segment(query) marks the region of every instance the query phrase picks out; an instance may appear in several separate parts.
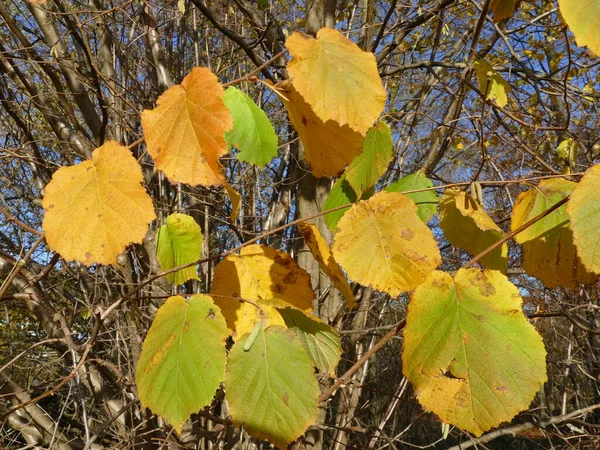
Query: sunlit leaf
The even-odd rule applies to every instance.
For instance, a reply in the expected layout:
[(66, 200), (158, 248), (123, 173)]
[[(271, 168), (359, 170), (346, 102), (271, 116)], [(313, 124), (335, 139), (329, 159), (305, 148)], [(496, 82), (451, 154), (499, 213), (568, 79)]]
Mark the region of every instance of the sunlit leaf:
[(170, 297), (158, 311), (144, 342), (141, 354), (136, 369), (136, 384), (141, 404), (164, 418), (180, 433), (183, 424), (190, 415), (210, 404), (224, 376), (226, 360), (225, 340), (228, 334), (227, 327), (218, 307), (214, 305), (211, 298), (205, 295), (194, 295), (188, 301), (180, 296)]
[(362, 50), (355, 44), (342, 35), (337, 29), (323, 28), (318, 31), (316, 39), (311, 36), (297, 32), (288, 37), (285, 44), (293, 58), (288, 64), (287, 68), (295, 88), (310, 106), (318, 118), (325, 122), (331, 120), (343, 125), (347, 125), (352, 129), (364, 135), (377, 119), (384, 109), (386, 98), (386, 93), (379, 75), (376, 61), (373, 54)]
[(288, 328), (296, 333), (301, 340), (315, 367), (335, 377), (335, 370), (340, 360), (342, 351), (340, 337), (336, 330), (315, 317), (309, 317), (300, 311), (289, 308), (279, 310)]
[(429, 276), (426, 282), (415, 290), (409, 304), (404, 332), (403, 373), (413, 385), (418, 399), (424, 408), (437, 414), (443, 422), (453, 424), (478, 436), (503, 422), (511, 420), (517, 413), (527, 408), (546, 379), (545, 358), (546, 354), (542, 340), (536, 329), (528, 321), (521, 309), (522, 300), (517, 287), (498, 271), (471, 269), (460, 269), (453, 278), (447, 273), (436, 271)]
[(351, 288), (347, 281), (345, 276), (342, 270), (335, 260), (332, 254), (329, 246), (315, 225), (305, 222), (298, 224), (298, 227), (302, 234), (309, 249), (323, 271), (330, 279), (334, 285), (342, 294), (349, 308), (353, 309), (357, 307), (357, 303), (355, 299)]
[(558, 0), (560, 14), (568, 26), (575, 36), (578, 45), (582, 46), (586, 46), (596, 55), (600, 55), (600, 30), (598, 18), (600, 17), (600, 3), (596, 0)]
[[(468, 252), (472, 255), (476, 255), (502, 239), (504, 233), (479, 204), (463, 191), (446, 189), (440, 204), (440, 227), (451, 244)], [(485, 268), (498, 270), (505, 273), (508, 267), (508, 247), (506, 243), (481, 258), (480, 262)]]
[(413, 289), (424, 281), (427, 277), (441, 262), (440, 253), (431, 231), (416, 214), (417, 207), (409, 198), (399, 193), (389, 193), (384, 191), (377, 194), (366, 201), (358, 201), (340, 220), (333, 248), (333, 253), (336, 260), (345, 270), (350, 279), (357, 282), (388, 293), (393, 296)]
[(499, 22), (504, 19), (512, 18), (516, 8), (518, 0), (492, 0), (490, 4), (490, 9), (494, 15), (494, 22)]
[(509, 84), (485, 60), (482, 59), (475, 61), (474, 68), (477, 74), (480, 91), (485, 95), (486, 100), (492, 100), (496, 102), (498, 106), (505, 107), (508, 103), (508, 94), (511, 93), (511, 88)]
[(377, 125), (370, 129), (364, 140), (363, 147), (363, 152), (354, 159), (345, 171), (346, 180), (354, 190), (359, 198), (369, 188), (373, 186), (385, 172), (389, 163), (393, 156), (393, 149), (392, 136), (389, 127), (381, 120)]
[(233, 129), (225, 134), (225, 138), (230, 145), (241, 150), (237, 155), (238, 160), (262, 167), (273, 159), (277, 155), (278, 145), (278, 139), (273, 127), (264, 111), (247, 95), (234, 87), (229, 87), (225, 92), (223, 100), (230, 111), (233, 118)]
[(164, 173), (169, 180), (173, 182), (207, 186), (224, 184), (224, 178), (219, 160), (228, 150), (223, 133), (232, 129), (233, 123), (232, 117), (223, 100), (224, 92), (216, 76), (208, 68), (194, 68), (183, 80), (180, 85), (172, 86), (160, 96), (155, 109), (143, 111), (141, 120), (148, 152), (154, 160), (156, 168)]
[(298, 133), (304, 146), (305, 155), (315, 177), (330, 176), (338, 176), (344, 167), (362, 152), (363, 136), (346, 125), (341, 126), (332, 120), (324, 122), (316, 116), (310, 107), (296, 91), (290, 81), (279, 84), (278, 88), (284, 96), (283, 102), (288, 111), (291, 122)]
[(317, 400), (320, 392), (314, 372), (313, 365), (300, 339), (291, 331), (279, 326), (272, 326), (260, 331), (249, 351), (244, 351), (244, 345), (248, 335), (244, 336), (231, 347), (225, 380), (225, 391), (233, 424), (243, 427), (250, 435), (262, 439), (266, 439), (281, 449), (285, 449), (289, 443), (298, 438), (317, 419)]
[[(200, 227), (191, 216), (183, 214), (172, 214), (165, 219), (165, 224), (160, 227), (157, 233), (157, 257), (163, 271), (199, 260), (201, 255), (203, 238)], [(193, 266), (166, 275), (168, 280), (177, 284), (182, 284), (191, 279), (199, 279), (197, 273), (197, 268)]]
[(286, 325), (275, 308), (293, 307), (309, 313), (312, 309), (312, 301), (315, 297), (308, 273), (299, 267), (289, 254), (261, 245), (250, 245), (242, 249), (239, 255), (230, 255), (217, 265), (209, 294), (214, 295), (215, 304), (219, 305), (230, 329), (237, 338), (252, 330), (256, 322), (266, 319), (268, 325)]
[(88, 266), (95, 263), (106, 264), (115, 263), (118, 255), (131, 243), (141, 243), (149, 224), (155, 217), (152, 201), (142, 184), (143, 178), (141, 168), (129, 150), (116, 142), (111, 141), (94, 150), (91, 161), (85, 161), (77, 165), (58, 169), (45, 189), (43, 230), (49, 247), (60, 254), (67, 260), (76, 260)]
[[(350, 205), (358, 200), (355, 192), (346, 180), (345, 175), (342, 175), (334, 184), (328, 196), (323, 205), (323, 211), (335, 208), (339, 206)], [(327, 227), (334, 233), (337, 229), (338, 222), (349, 208), (350, 207), (337, 210), (327, 214), (324, 217)]]
[[(596, 277), (586, 271), (577, 254), (576, 246), (573, 241), (573, 234), (569, 226), (569, 218), (565, 204), (515, 236), (515, 240), (523, 246), (523, 269), (530, 275), (539, 279), (549, 288), (561, 286), (572, 288), (578, 283), (589, 284), (595, 281)], [(551, 179), (540, 182), (539, 186), (519, 195), (513, 209), (511, 227), (513, 231), (571, 194), (577, 183), (562, 179)]]
[(231, 223), (235, 223), (239, 215), (239, 211), (241, 206), (241, 195), (231, 186), (227, 180), (224, 180), (224, 185), (225, 189), (229, 196), (232, 208), (232, 211), (229, 219)]
[[(434, 190), (429, 190), (425, 191), (404, 194), (408, 197), (416, 204), (418, 208), (417, 213), (421, 220), (426, 223), (436, 214), (439, 198)], [(433, 188), (433, 184), (431, 180), (425, 176), (422, 172), (418, 172), (410, 174), (387, 186), (385, 190), (389, 192), (398, 192), (403, 193), (408, 191)]]
[(571, 220), (570, 227), (573, 233), (578, 255), (585, 266), (591, 272), (600, 273), (600, 164), (588, 169), (581, 180), (574, 189), (568, 202), (566, 210)]

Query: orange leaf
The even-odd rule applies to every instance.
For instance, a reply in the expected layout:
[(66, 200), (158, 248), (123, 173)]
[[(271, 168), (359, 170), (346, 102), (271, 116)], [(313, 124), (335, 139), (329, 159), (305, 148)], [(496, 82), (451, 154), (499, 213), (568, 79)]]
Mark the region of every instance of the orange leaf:
[(386, 93), (379, 75), (376, 60), (373, 54), (362, 50), (355, 44), (342, 35), (338, 30), (323, 27), (317, 34), (317, 39), (302, 33), (295, 32), (287, 39), (285, 44), (293, 58), (286, 66), (296, 89), (314, 111), (316, 116), (325, 122), (332, 120), (342, 125), (348, 125), (352, 129), (364, 135), (377, 119), (384, 109), (386, 98)]
[(47, 185), (43, 202), (45, 213), (43, 227), (49, 247), (58, 252), (67, 260), (77, 260), (88, 266), (95, 263), (106, 264), (115, 263), (118, 255), (131, 243), (141, 243), (149, 224), (155, 217), (152, 201), (142, 184), (143, 178), (140, 166), (127, 148), (116, 142), (111, 141), (94, 150), (91, 161), (86, 161), (74, 166), (60, 168), (53, 175), (51, 182)]
[(230, 112), (222, 100), (224, 92), (215, 75), (208, 68), (194, 68), (183, 80), (181, 84), (171, 87), (159, 97), (156, 108), (152, 110), (144, 110), (142, 114), (142, 125), (148, 150), (155, 162), (156, 168), (164, 173), (171, 182), (208, 186), (225, 184), (219, 158), (229, 151), (223, 134), (234, 127)]

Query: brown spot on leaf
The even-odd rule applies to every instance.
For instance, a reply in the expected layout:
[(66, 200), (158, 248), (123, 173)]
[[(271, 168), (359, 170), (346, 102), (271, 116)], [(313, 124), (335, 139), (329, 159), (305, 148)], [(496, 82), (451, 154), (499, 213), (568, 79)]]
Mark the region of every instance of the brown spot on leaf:
[(211, 308), (209, 308), (208, 315), (207, 313), (206, 319), (212, 320), (216, 319), (216, 316), (214, 310)]
[(285, 288), (281, 284), (277, 283), (278, 284), (273, 285), (272, 290), (275, 292), (280, 294), (284, 292)]
[(164, 353), (162, 349), (159, 349), (153, 353), (150, 363), (145, 369), (145, 373), (148, 373), (155, 369), (158, 364), (162, 361), (164, 357)]
[(494, 389), (495, 391), (500, 392), (508, 392), (508, 387), (503, 385), (501, 386), (495, 386)]
[(101, 218), (102, 216), (101, 212), (100, 214), (97, 215), (98, 218)]
[(282, 395), (282, 399), (286, 406), (287, 405), (288, 405), (289, 400), (289, 396), (288, 392), (284, 392), (283, 397)]
[(302, 116), (301, 120), (304, 126), (307, 126), (308, 124), (308, 122), (305, 116)]
[(478, 287), (479, 293), (483, 296), (488, 297), (494, 295), (496, 291), (495, 287), (489, 282), (484, 272), (479, 272), (474, 278), (471, 282), (474, 286)]
[(408, 229), (403, 229), (401, 232), (401, 237), (405, 240), (409, 241), (412, 240), (414, 236), (414, 232), (412, 230)]
[(297, 282), (299, 274), (295, 271), (291, 271), (284, 276), (283, 281), (285, 284), (289, 285), (293, 285)]
[(286, 266), (290, 264), (291, 261), (292, 260), (285, 257), (280, 255), (281, 254), (276, 254), (274, 258), (274, 262), (277, 264), (284, 266)]
[(85, 255), (86, 259), (89, 259), (87, 260), (91, 259), (92, 256), (90, 252), (86, 252)]
[(56, 205), (52, 204), (48, 206), (48, 209), (51, 209), (55, 207), (55, 206)]

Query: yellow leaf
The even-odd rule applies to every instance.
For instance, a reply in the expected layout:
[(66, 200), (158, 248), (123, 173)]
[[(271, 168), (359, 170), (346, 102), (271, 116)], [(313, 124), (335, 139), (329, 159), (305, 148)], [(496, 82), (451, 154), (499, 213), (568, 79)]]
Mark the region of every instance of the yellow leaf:
[(575, 36), (578, 45), (582, 46), (586, 46), (596, 55), (600, 55), (600, 3), (596, 0), (558, 0), (560, 14)]
[[(538, 278), (549, 288), (561, 286), (572, 288), (578, 283), (589, 284), (595, 282), (596, 276), (587, 272), (579, 259), (573, 239), (573, 234), (569, 226), (569, 218), (564, 205), (515, 236), (515, 240), (523, 246), (523, 268), (530, 275)], [(515, 230), (520, 226), (551, 207), (570, 194), (577, 184), (563, 179), (551, 179), (540, 182), (539, 186), (519, 195), (513, 209), (511, 228)]]
[[(487, 214), (482, 207), (464, 192), (451, 189), (447, 189), (440, 203), (440, 226), (449, 242), (454, 246), (463, 249), (471, 254), (476, 255), (498, 241), (504, 236), (503, 232)], [(489, 253), (481, 259), (481, 263), (485, 268), (499, 270), (505, 274), (508, 264), (508, 248), (505, 242), (502, 246)]]
[(498, 106), (505, 107), (508, 102), (508, 98), (507, 94), (511, 92), (511, 87), (485, 60), (481, 59), (475, 62), (474, 67), (478, 77), (478, 82), (480, 91), (485, 94), (486, 100), (492, 100), (496, 102)]
[[(250, 332), (258, 320), (266, 319), (268, 325), (286, 325), (276, 308), (293, 307), (308, 313), (312, 310), (312, 301), (315, 297), (308, 273), (299, 267), (287, 253), (260, 245), (250, 245), (242, 249), (239, 255), (230, 255), (217, 265), (212, 283), (210, 294), (223, 313), (229, 328), (238, 337)], [(261, 309), (254, 305), (260, 306), (266, 317), (261, 317)]]
[(338, 224), (338, 229), (333, 247), (334, 257), (345, 270), (351, 280), (388, 293), (393, 296), (412, 290), (424, 281), (427, 277), (441, 262), (440, 252), (430, 230), (417, 215), (417, 206), (407, 197), (399, 193), (380, 192), (366, 201), (361, 201), (353, 205), (344, 215)]
[(230, 198), (231, 203), (232, 207), (232, 211), (230, 217), (230, 222), (234, 224), (237, 219), (239, 214), (239, 210), (241, 205), (241, 195), (224, 179), (224, 186)]
[(304, 222), (299, 224), (298, 227), (302, 234), (308, 247), (323, 271), (331, 280), (334, 285), (342, 294), (349, 308), (353, 309), (357, 307), (357, 303), (355, 299), (351, 288), (347, 281), (345, 276), (342, 270), (335, 260), (328, 245), (316, 226), (312, 224)]
[(443, 422), (453, 424), (478, 436), (503, 422), (508, 421), (521, 410), (527, 408), (546, 379), (545, 350), (541, 337), (521, 311), (522, 300), (517, 287), (498, 271), (471, 269), (460, 269), (453, 278), (447, 273), (436, 271), (413, 293), (409, 304), (404, 332), (403, 373), (413, 385), (418, 399), (422, 406), (438, 415)]
[(183, 80), (181, 84), (171, 87), (160, 96), (155, 109), (143, 111), (141, 120), (148, 152), (154, 160), (157, 169), (162, 171), (171, 182), (208, 186), (225, 184), (219, 158), (229, 151), (223, 134), (233, 128), (233, 121), (230, 113), (223, 100), (224, 91), (215, 75), (208, 68), (194, 68)]
[(290, 82), (286, 81), (278, 86), (286, 98), (282, 100), (288, 111), (292, 124), (297, 131), (304, 145), (306, 159), (310, 165), (315, 177), (330, 176), (338, 176), (344, 167), (349, 164), (358, 155), (362, 152), (363, 142), (363, 136), (346, 125), (341, 126), (336, 122), (330, 120), (326, 122), (317, 117), (311, 108), (298, 93)]
[(152, 201), (142, 184), (143, 178), (140, 166), (127, 148), (111, 140), (93, 151), (92, 161), (86, 161), (74, 166), (60, 168), (53, 175), (51, 182), (47, 185), (43, 202), (45, 213), (43, 227), (49, 247), (63, 256), (66, 260), (77, 260), (88, 266), (95, 263), (106, 264), (115, 263), (118, 255), (131, 243), (141, 243), (149, 224), (155, 217)]
[(321, 28), (315, 38), (299, 32), (294, 33), (287, 39), (285, 44), (293, 58), (287, 65), (288, 71), (295, 87), (299, 93), (323, 122), (332, 120), (342, 125), (347, 125), (352, 129), (364, 135), (377, 119), (384, 109), (386, 98), (386, 93), (379, 75), (376, 60), (373, 54), (362, 50), (335, 29)]
[(504, 19), (508, 19), (512, 17), (515, 11), (517, 3), (517, 0), (492, 0), (490, 5), (490, 9), (494, 15), (494, 22), (499, 22)]
[(575, 244), (577, 248), (577, 252), (586, 268), (592, 272), (600, 273), (600, 252), (596, 249), (600, 248), (600, 165), (596, 165), (588, 169), (581, 180), (574, 189), (566, 209), (571, 219), (570, 227), (573, 232)]

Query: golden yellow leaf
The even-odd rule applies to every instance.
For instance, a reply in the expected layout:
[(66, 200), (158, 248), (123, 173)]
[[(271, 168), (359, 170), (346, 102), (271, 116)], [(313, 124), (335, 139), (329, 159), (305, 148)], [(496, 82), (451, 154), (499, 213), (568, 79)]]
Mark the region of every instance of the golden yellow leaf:
[(517, 287), (498, 271), (471, 269), (460, 269), (453, 278), (447, 273), (436, 271), (413, 293), (409, 304), (404, 332), (403, 373), (414, 386), (416, 396), (423, 407), (437, 414), (443, 422), (453, 424), (478, 436), (489, 429), (509, 420), (520, 411), (527, 408), (546, 379), (545, 350), (541, 337), (521, 311), (522, 300)]
[(304, 222), (297, 225), (302, 234), (308, 247), (324, 273), (329, 277), (334, 285), (342, 294), (349, 308), (353, 309), (357, 307), (357, 303), (355, 299), (351, 288), (347, 281), (345, 276), (342, 270), (335, 260), (328, 245), (318, 229), (315, 225)]
[(560, 14), (575, 36), (578, 45), (582, 46), (586, 46), (596, 55), (600, 55), (600, 3), (596, 0), (558, 0)]
[(506, 80), (492, 68), (492, 66), (483, 59), (480, 59), (475, 62), (474, 67), (477, 74), (479, 87), (480, 91), (485, 95), (486, 100), (493, 100), (501, 107), (505, 107), (508, 103), (508, 94), (512, 92), (512, 89)]
[(143, 111), (141, 120), (148, 152), (154, 160), (156, 168), (164, 173), (171, 182), (208, 186), (224, 184), (224, 178), (219, 160), (229, 150), (223, 133), (232, 129), (233, 121), (230, 112), (223, 101), (224, 91), (216, 76), (208, 68), (194, 68), (183, 80), (181, 85), (172, 86), (160, 96), (155, 109)]
[(43, 202), (44, 212), (43, 227), (49, 247), (63, 256), (66, 260), (77, 260), (88, 266), (95, 263), (106, 264), (115, 263), (118, 255), (131, 243), (141, 243), (149, 224), (155, 217), (152, 201), (142, 184), (143, 178), (140, 166), (127, 148), (111, 140), (93, 151), (92, 161), (86, 161), (74, 166), (60, 168), (53, 175), (51, 182), (47, 185)]
[(250, 245), (242, 249), (239, 255), (230, 255), (217, 265), (211, 287), (210, 294), (223, 313), (229, 328), (237, 338), (253, 330), (254, 324), (262, 319), (261, 311), (255, 304), (261, 307), (268, 325), (286, 325), (276, 308), (292, 307), (308, 313), (312, 310), (312, 301), (315, 297), (308, 273), (299, 267), (289, 254), (261, 245)]
[(332, 120), (342, 125), (347, 125), (352, 129), (364, 135), (377, 119), (384, 109), (386, 98), (386, 93), (379, 75), (376, 60), (373, 54), (362, 50), (355, 44), (342, 35), (337, 29), (323, 28), (318, 31), (316, 39), (308, 35), (298, 32), (294, 33), (287, 39), (285, 44), (293, 58), (288, 64), (287, 68), (296, 90), (312, 108), (316, 116), (324, 122)]
[[(522, 232), (515, 236), (515, 240), (523, 245), (523, 268), (530, 275), (539, 279), (549, 288), (561, 286), (573, 288), (577, 282), (585, 284), (593, 283), (597, 277), (587, 271), (579, 259), (573, 239), (573, 234), (569, 226), (569, 218), (566, 212), (565, 204)], [(539, 186), (519, 195), (513, 209), (511, 227), (514, 231), (520, 226), (551, 207), (572, 193), (577, 183), (562, 179), (551, 179), (540, 182)]]
[[(440, 226), (449, 242), (454, 246), (463, 249), (471, 254), (476, 255), (498, 241), (504, 236), (503, 232), (487, 214), (483, 208), (468, 195), (465, 192), (447, 188), (440, 203)], [(505, 242), (502, 246), (484, 256), (481, 260), (481, 264), (486, 268), (498, 270), (505, 273), (508, 266), (508, 248)]]
[(494, 15), (494, 22), (499, 22), (504, 19), (507, 19), (512, 17), (515, 11), (517, 4), (517, 0), (492, 0), (490, 4), (490, 9)]
[(325, 122), (317, 117), (311, 108), (298, 93), (291, 82), (287, 81), (277, 86), (286, 98), (283, 102), (287, 109), (292, 123), (299, 135), (304, 145), (306, 159), (311, 166), (314, 177), (331, 176), (338, 176), (344, 167), (350, 163), (354, 158), (362, 152), (363, 142), (363, 136), (346, 125), (342, 126), (332, 120)]
[(230, 217), (230, 222), (234, 224), (237, 219), (239, 214), (239, 210), (241, 205), (241, 195), (224, 179), (224, 187), (230, 198), (231, 203), (232, 207), (232, 211)]
[(336, 260), (345, 270), (351, 280), (388, 293), (393, 296), (412, 290), (424, 281), (427, 276), (441, 263), (441, 256), (435, 240), (430, 230), (417, 215), (417, 206), (407, 197), (400, 193), (391, 193), (383, 191), (364, 201), (360, 201), (352, 206), (344, 215), (338, 224), (338, 229), (333, 247), (333, 253)]

